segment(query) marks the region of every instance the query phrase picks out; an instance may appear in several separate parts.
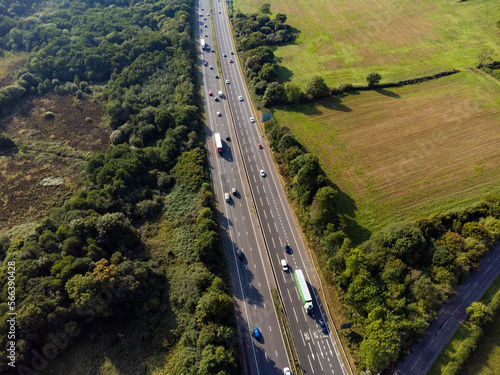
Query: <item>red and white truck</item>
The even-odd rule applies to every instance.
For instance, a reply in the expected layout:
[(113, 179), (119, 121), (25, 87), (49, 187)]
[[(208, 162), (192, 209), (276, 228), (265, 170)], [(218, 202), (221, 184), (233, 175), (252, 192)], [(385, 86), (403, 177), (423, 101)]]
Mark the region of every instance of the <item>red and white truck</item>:
[(222, 145), (221, 138), (219, 133), (215, 133), (215, 142), (218, 153), (222, 153), (223, 150)]

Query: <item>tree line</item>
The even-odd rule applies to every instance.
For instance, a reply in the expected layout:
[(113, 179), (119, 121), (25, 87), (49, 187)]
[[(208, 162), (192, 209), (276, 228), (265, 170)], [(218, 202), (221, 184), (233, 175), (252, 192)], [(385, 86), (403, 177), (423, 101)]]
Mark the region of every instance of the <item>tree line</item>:
[[(85, 172), (85, 188), (22, 236), (0, 235), (1, 280), (7, 280), (8, 264), (16, 263), (16, 306), (18, 326), (17, 353), (18, 366), (33, 369), (40, 355), (50, 360), (48, 352), (60, 337), (70, 337), (69, 344), (57, 349), (59, 354), (77, 342), (97, 324), (111, 320), (125, 324), (139, 317), (146, 327), (139, 335), (148, 343), (152, 337), (164, 335), (175, 355), (169, 357), (169, 366), (176, 373), (217, 374), (241, 374), (232, 299), (222, 253), (212, 191), (209, 182), (199, 94), (196, 49), (191, 21), (194, 17), (192, 3), (186, 0), (132, 1), (62, 1), (52, 13), (23, 17), (23, 12), (2, 12), (2, 26), (7, 18), (16, 21), (1, 42), (2, 48), (29, 51), (28, 63), (15, 84), (0, 93), (2, 104), (29, 95), (42, 95), (53, 90), (58, 94), (70, 93), (89, 99), (94, 87), (103, 86), (101, 100), (105, 100), (107, 120), (113, 131), (108, 149), (94, 154), (88, 162)], [(167, 252), (161, 245), (156, 256), (152, 256), (153, 237), (145, 229), (157, 224), (164, 221), (173, 226), (172, 232), (184, 239), (175, 245), (176, 251)], [(6, 282), (1, 288), (0, 321), (0, 342), (2, 357), (6, 356), (8, 324), (8, 286)], [(166, 312), (173, 318), (171, 331), (155, 332)], [(164, 346), (151, 343), (152, 350), (165, 351)], [(10, 145), (9, 138), (2, 135), (2, 143)], [(6, 362), (2, 361), (0, 370), (7, 371)], [(23, 2), (27, 6), (37, 6), (37, 2)]]

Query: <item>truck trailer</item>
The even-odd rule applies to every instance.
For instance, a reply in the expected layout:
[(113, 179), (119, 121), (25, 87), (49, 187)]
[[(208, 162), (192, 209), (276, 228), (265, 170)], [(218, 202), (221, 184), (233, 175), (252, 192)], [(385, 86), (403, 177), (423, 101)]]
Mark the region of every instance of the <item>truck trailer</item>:
[(312, 313), (313, 311), (313, 307), (312, 298), (310, 293), (305, 279), (302, 270), (298, 269), (295, 272), (295, 276), (297, 284), (299, 289), (299, 293), (302, 299), (303, 304), (305, 309), (306, 309), (307, 313)]
[(215, 133), (215, 142), (217, 150), (218, 153), (222, 153), (223, 150), (222, 145), (221, 138), (219, 133)]

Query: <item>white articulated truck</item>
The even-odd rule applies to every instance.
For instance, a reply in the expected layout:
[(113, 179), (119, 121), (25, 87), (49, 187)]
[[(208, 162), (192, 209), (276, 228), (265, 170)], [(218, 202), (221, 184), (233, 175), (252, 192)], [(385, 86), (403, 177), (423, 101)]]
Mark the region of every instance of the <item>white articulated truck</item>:
[(299, 289), (299, 293), (302, 299), (303, 304), (305, 309), (306, 309), (307, 313), (312, 313), (313, 311), (313, 307), (312, 298), (310, 293), (305, 279), (302, 270), (298, 269), (295, 272), (295, 276), (297, 284)]
[(200, 42), (202, 49), (206, 49), (206, 46), (205, 39), (201, 39)]

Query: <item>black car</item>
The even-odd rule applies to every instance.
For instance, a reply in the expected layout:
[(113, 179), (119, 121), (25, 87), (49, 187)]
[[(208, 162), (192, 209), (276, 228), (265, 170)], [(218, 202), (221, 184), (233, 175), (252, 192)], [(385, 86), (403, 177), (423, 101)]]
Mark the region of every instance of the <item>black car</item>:
[(214, 78), (219, 79), (219, 76), (217, 75), (214, 76), (216, 77)]
[(239, 249), (236, 251), (237, 257), (240, 261), (243, 260), (244, 256), (243, 251), (240, 249)]
[(289, 244), (287, 243), (285, 243), (284, 248), (285, 246), (285, 250), (287, 253), (291, 253), (292, 251), (292, 250)]
[(230, 141), (230, 139), (229, 135), (225, 135), (225, 139), (228, 141)]
[(326, 324), (322, 318), (321, 320), (320, 318), (319, 323), (321, 326), (322, 331), (324, 334), (328, 334), (328, 332)]

